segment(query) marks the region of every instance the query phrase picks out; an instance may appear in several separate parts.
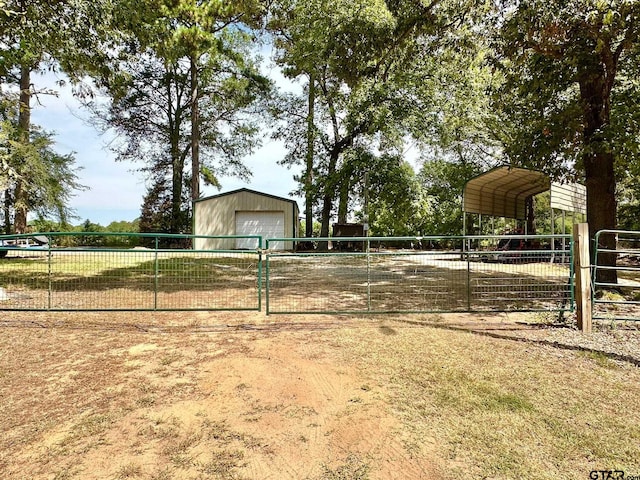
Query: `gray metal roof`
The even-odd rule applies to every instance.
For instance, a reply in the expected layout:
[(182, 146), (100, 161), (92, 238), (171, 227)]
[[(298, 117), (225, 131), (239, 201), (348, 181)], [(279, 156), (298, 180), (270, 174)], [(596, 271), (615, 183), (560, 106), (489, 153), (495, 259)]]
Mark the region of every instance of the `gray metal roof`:
[(464, 187), (463, 198), (463, 212), (468, 213), (482, 214), (508, 218), (525, 219), (525, 202), (528, 197), (550, 190), (551, 183), (549, 177), (543, 173), (526, 169), (503, 166), (495, 168), (468, 181)]

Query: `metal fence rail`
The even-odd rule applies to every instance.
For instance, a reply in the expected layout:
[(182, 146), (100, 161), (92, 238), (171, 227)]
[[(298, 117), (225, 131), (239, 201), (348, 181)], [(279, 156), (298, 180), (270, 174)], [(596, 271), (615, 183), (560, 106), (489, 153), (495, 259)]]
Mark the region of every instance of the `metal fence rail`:
[[(309, 244), (309, 239), (268, 239), (265, 257), (261, 237), (208, 237), (183, 235), (92, 233), (82, 232), (0, 236), (0, 306), (0, 310), (57, 310), (61, 311), (154, 310), (261, 310), (263, 259), (265, 267), (267, 313), (371, 313), (397, 312), (529, 311), (564, 311), (573, 309), (572, 260), (573, 251), (570, 237), (421, 237), (313, 239), (316, 245)], [(277, 242), (289, 242), (296, 250), (288, 252), (267, 250)], [(236, 240), (249, 238), (255, 242), (255, 250), (240, 250), (232, 247), (247, 244)], [(206, 249), (202, 245), (226, 245), (229, 249)], [(329, 246), (329, 250), (320, 253), (314, 246)]]
[[(572, 241), (569, 236), (522, 236), (517, 250), (504, 248), (504, 242), (514, 238), (501, 236), (473, 237), (402, 237), (390, 238), (362, 237), (340, 238), (338, 248), (347, 246), (356, 251), (302, 252), (268, 252), (266, 256), (266, 313), (395, 313), (485, 311), (564, 311), (573, 309), (572, 258), (573, 252)], [(302, 245), (305, 239), (267, 239), (266, 245), (276, 241), (286, 241)], [(313, 239), (318, 242), (336, 243), (336, 238)]]
[[(592, 300), (593, 310), (593, 318), (603, 320), (640, 321), (640, 232), (636, 231), (608, 230), (603, 230), (596, 233), (594, 238), (595, 248), (593, 263), (593, 296)], [(605, 248), (604, 236), (615, 236), (615, 249)], [(603, 272), (615, 272), (616, 281), (612, 282), (606, 279), (601, 279)]]
[[(260, 249), (262, 241), (260, 236), (238, 237), (211, 237), (184, 235), (83, 233), (55, 233), (0, 236), (0, 310), (68, 310), (259, 310), (261, 303), (261, 272)], [(190, 247), (199, 239), (220, 239), (231, 240), (239, 238), (250, 239), (255, 242), (256, 250), (195, 250)]]

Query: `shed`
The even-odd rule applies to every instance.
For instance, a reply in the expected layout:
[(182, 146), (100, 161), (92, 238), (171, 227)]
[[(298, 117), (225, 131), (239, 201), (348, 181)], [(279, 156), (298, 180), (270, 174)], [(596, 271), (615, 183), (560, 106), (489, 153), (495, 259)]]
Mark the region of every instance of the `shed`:
[[(272, 238), (288, 238), (297, 237), (299, 230), (299, 209), (297, 203), (293, 200), (243, 188), (228, 192), (199, 199), (193, 202), (193, 231), (195, 235), (224, 236), (261, 235), (263, 239)], [(194, 249), (254, 249), (258, 247), (256, 240), (250, 238), (222, 239), (195, 238)], [(292, 249), (292, 242), (277, 242), (269, 247), (276, 250)]]

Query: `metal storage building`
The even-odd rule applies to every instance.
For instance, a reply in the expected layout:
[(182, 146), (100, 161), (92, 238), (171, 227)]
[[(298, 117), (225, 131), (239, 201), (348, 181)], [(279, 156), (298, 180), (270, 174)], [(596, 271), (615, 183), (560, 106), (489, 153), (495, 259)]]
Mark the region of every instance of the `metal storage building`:
[[(299, 209), (297, 203), (293, 200), (244, 188), (199, 199), (193, 203), (193, 231), (195, 235), (225, 236), (236, 235), (260, 235), (264, 238), (286, 238), (297, 237), (299, 230)], [(253, 249), (257, 247), (255, 239), (207, 239), (201, 238), (194, 241), (194, 249)], [(271, 249), (282, 250), (292, 248), (292, 242), (278, 242), (270, 247)]]

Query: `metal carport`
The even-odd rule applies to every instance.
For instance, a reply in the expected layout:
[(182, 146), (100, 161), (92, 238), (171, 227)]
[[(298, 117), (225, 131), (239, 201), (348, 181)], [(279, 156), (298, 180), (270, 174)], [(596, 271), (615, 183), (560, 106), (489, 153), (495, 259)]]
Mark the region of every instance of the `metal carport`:
[(501, 166), (490, 170), (471, 179), (465, 185), (463, 193), (463, 235), (467, 234), (466, 217), (467, 213), (492, 216), (522, 220), (526, 219), (526, 203), (528, 198), (550, 190), (551, 194), (550, 206), (552, 211), (552, 224), (553, 222), (553, 209), (556, 208), (564, 212), (568, 211), (586, 214), (586, 193), (583, 185), (575, 184), (566, 184), (552, 183), (547, 175), (541, 172), (517, 167)]

